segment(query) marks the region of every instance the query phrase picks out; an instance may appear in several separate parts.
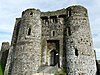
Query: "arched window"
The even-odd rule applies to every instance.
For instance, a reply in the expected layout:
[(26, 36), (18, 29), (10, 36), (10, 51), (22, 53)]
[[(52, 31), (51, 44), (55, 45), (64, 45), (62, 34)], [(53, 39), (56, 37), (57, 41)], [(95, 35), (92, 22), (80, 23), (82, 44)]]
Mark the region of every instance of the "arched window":
[(31, 28), (28, 28), (28, 35), (31, 35)]
[(57, 33), (53, 30), (52, 32), (51, 30), (51, 36), (55, 36), (56, 34)]
[(53, 36), (55, 36), (55, 31), (53, 31)]

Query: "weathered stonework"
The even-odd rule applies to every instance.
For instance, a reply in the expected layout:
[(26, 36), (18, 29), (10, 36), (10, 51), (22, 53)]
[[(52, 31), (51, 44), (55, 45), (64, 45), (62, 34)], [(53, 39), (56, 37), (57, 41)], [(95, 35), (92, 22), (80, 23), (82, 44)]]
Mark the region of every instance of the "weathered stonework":
[(1, 47), (0, 56), (0, 63), (3, 69), (3, 74), (4, 72), (7, 61), (7, 59), (9, 51), (10, 46), (8, 42), (3, 42)]
[(100, 75), (100, 60), (97, 60), (97, 75)]
[(9, 52), (8, 60), (7, 63), (5, 73), (4, 75), (32, 75), (38, 72), (41, 73), (43, 72), (48, 73), (55, 73), (53, 72), (58, 70), (57, 69), (62, 68), (66, 71), (68, 75), (96, 75), (96, 70), (97, 72), (96, 65), (95, 52), (94, 52), (91, 34), (88, 17), (87, 10), (87, 9), (81, 6), (70, 6), (72, 7), (68, 7), (68, 8), (50, 12), (42, 12), (38, 10), (34, 9), (28, 9), (24, 11), (23, 10), (22, 16), (21, 18), (17, 18), (12, 39), (11, 46)]
[[(91, 34), (90, 30), (88, 17), (87, 12), (87, 11), (84, 7), (80, 7), (74, 6), (75, 7), (70, 7), (68, 8), (71, 13), (71, 16), (66, 18), (66, 22), (65, 30), (64, 34), (65, 33), (64, 39), (65, 37), (64, 41), (65, 40), (66, 60), (67, 65), (66, 66), (68, 73), (68, 75), (96, 75), (96, 66), (95, 55), (92, 42)], [(68, 29), (72, 30), (70, 31), (65, 31)]]

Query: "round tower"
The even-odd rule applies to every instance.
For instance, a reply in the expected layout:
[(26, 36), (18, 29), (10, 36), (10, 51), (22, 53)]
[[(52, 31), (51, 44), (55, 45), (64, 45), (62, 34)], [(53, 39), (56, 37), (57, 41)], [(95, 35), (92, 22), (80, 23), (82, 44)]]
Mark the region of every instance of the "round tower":
[(36, 73), (37, 70), (40, 65), (40, 60), (41, 54), (40, 56), (41, 48), (41, 26), (40, 15), (40, 11), (35, 9), (28, 9), (24, 11), (23, 10), (21, 21), (19, 30), (18, 37), (15, 50), (14, 58), (14, 62), (11, 75), (34, 75), (32, 74)]
[(96, 69), (95, 54), (94, 52), (92, 40), (90, 28), (88, 17), (87, 9), (81, 6), (70, 6), (72, 7), (68, 7), (66, 10), (67, 14), (64, 30), (64, 53), (65, 57), (64, 62), (64, 68), (66, 68), (68, 75), (96, 75)]

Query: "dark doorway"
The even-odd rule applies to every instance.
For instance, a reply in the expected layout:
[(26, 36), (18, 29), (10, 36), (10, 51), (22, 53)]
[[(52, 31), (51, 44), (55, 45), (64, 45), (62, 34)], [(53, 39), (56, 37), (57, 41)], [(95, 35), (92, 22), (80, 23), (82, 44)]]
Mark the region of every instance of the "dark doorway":
[(53, 50), (49, 53), (51, 54), (50, 61), (50, 66), (55, 66), (58, 62), (59, 58), (58, 57), (58, 52), (57, 54), (56, 50)]
[(50, 49), (50, 66), (55, 66), (57, 63), (58, 67), (60, 67), (59, 58), (60, 57), (59, 52), (59, 40), (47, 40), (47, 47), (49, 51)]

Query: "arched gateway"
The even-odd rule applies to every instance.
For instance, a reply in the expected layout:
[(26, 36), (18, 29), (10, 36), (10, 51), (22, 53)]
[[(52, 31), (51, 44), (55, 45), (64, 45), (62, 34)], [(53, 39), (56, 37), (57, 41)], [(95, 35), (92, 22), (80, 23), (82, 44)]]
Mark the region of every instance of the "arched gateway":
[(50, 53), (51, 57), (50, 55), (50, 66), (56, 66), (54, 65), (58, 64), (58, 58), (59, 60), (58, 52), (56, 50), (52, 50)]

